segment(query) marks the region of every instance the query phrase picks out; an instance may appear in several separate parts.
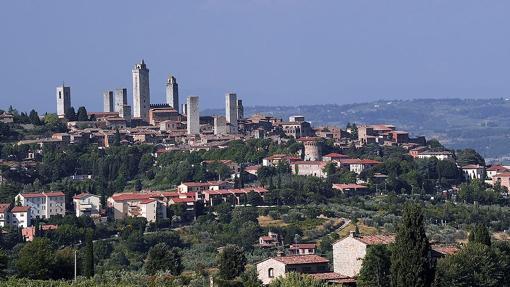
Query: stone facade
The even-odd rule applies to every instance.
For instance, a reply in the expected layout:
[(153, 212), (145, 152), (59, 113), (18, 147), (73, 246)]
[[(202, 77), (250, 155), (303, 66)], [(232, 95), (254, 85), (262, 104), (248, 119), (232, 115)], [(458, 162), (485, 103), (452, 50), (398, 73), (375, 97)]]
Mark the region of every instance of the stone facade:
[(105, 112), (114, 112), (114, 96), (113, 91), (105, 91), (103, 94), (103, 101), (104, 105), (103, 110)]
[(70, 87), (67, 87), (63, 85), (62, 86), (58, 86), (56, 89), (57, 109), (57, 114), (59, 118), (64, 118), (71, 106), (71, 92)]
[(114, 94), (114, 100), (115, 104), (114, 107), (114, 111), (119, 113), (120, 115), (123, 110), (124, 105), (128, 105), (127, 100), (127, 89), (125, 88), (121, 88), (119, 89), (115, 89)]
[(170, 75), (168, 79), (167, 78), (166, 89), (166, 100), (168, 105), (169, 105), (178, 112), (179, 110), (179, 102), (178, 87), (178, 83), (176, 82), (176, 78)]
[(149, 76), (149, 71), (146, 67), (143, 59), (140, 64), (135, 65), (134, 69), (132, 71), (133, 95), (133, 113), (134, 117), (140, 118), (145, 121), (149, 120), (148, 119), (148, 114), (150, 106), (150, 99)]
[(234, 93), (227, 93), (226, 96), (226, 120), (230, 125), (230, 133), (234, 134), (238, 133), (238, 118), (237, 99), (237, 95)]
[(214, 119), (214, 134), (217, 135), (223, 135), (228, 133), (227, 128), (226, 120), (225, 116), (215, 116)]
[(363, 243), (352, 237), (347, 237), (333, 244), (333, 266), (334, 272), (344, 275), (352, 277), (358, 275), (362, 265), (362, 259), (365, 258), (367, 245)]
[(186, 103), (187, 109), (186, 115), (187, 117), (187, 133), (191, 135), (196, 135), (200, 133), (200, 126), (199, 119), (200, 121), (199, 110), (199, 97), (193, 96), (191, 96), (187, 98), (187, 105)]

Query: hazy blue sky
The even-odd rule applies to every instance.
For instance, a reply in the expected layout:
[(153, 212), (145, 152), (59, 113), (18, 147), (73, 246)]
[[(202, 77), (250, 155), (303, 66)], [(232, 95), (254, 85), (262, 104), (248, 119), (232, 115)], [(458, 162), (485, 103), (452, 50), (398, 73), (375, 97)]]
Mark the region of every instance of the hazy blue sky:
[(63, 81), (72, 87), (72, 106), (86, 105), (89, 110), (101, 110), (103, 90), (128, 86), (131, 104), (131, 68), (143, 57), (150, 69), (151, 99), (153, 103), (164, 102), (164, 84), (168, 73), (174, 74), (180, 86), (181, 103), (188, 94), (201, 96), (201, 109), (223, 106), (225, 92), (234, 91), (249, 105), (274, 105), (326, 103), (340, 104), (381, 99), (405, 99), (423, 97), (510, 97), (510, 0), (475, 1), (461, 0), (383, 1), (343, 0), (286, 0), (132, 1), (128, 0), (46, 1), (5, 0), (0, 2), (0, 51), (2, 62), (0, 73), (0, 108), (13, 104), (21, 110), (55, 111), (55, 87)]

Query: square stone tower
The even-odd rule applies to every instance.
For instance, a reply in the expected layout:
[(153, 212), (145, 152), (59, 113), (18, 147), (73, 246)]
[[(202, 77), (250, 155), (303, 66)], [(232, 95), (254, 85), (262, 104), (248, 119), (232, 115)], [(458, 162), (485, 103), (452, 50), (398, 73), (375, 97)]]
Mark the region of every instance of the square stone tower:
[(63, 83), (62, 85), (57, 87), (56, 89), (57, 109), (57, 114), (59, 118), (64, 118), (71, 106), (71, 92), (70, 87), (66, 87)]
[(115, 102), (115, 106), (114, 111), (119, 113), (122, 111), (123, 107), (124, 106), (128, 104), (127, 101), (127, 89), (125, 88), (118, 88), (120, 89), (115, 89), (114, 94)]
[(187, 119), (187, 133), (190, 135), (196, 135), (200, 133), (200, 126), (199, 119), (200, 121), (199, 110), (199, 97), (195, 96), (191, 96), (187, 98), (187, 103), (186, 105), (187, 109), (186, 113)]
[(225, 116), (224, 116), (218, 115), (220, 116), (214, 116), (214, 134), (217, 135), (223, 135), (228, 133), (227, 130), (226, 120)]
[(168, 79), (167, 78), (166, 89), (166, 100), (168, 105), (169, 105), (178, 112), (179, 112), (179, 104), (178, 87), (178, 83), (176, 82), (176, 78), (170, 75)]
[(136, 64), (132, 72), (133, 94), (133, 115), (144, 120), (144, 121), (148, 121), (148, 114), (150, 106), (150, 100), (149, 77), (149, 71), (146, 66), (146, 65), (143, 59), (140, 64)]
[(226, 119), (227, 121), (230, 125), (230, 133), (234, 134), (238, 133), (238, 121), (237, 112), (238, 114), (237, 105), (237, 95), (234, 93), (227, 93), (226, 96)]
[(114, 110), (114, 96), (113, 91), (105, 91), (103, 94), (104, 102), (104, 106), (103, 111), (106, 112), (113, 112)]

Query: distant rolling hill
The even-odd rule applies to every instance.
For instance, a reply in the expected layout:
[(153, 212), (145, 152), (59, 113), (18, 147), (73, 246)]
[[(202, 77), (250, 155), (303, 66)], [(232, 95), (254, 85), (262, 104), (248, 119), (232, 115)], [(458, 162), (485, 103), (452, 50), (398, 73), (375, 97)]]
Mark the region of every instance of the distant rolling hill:
[[(490, 160), (497, 161), (507, 161), (510, 157), (510, 99), (416, 99), (413, 100), (379, 101), (366, 103), (342, 105), (274, 106), (263, 106), (245, 107), (245, 115), (248, 116), (255, 113), (261, 113), (286, 119), (292, 115), (302, 115), (315, 126), (330, 125), (345, 126), (347, 122), (362, 124), (388, 123), (396, 125), (398, 129), (409, 131), (413, 135), (423, 135), (429, 138), (436, 138), (450, 148), (474, 148)], [(224, 114), (222, 110), (217, 109), (202, 111), (205, 115)]]

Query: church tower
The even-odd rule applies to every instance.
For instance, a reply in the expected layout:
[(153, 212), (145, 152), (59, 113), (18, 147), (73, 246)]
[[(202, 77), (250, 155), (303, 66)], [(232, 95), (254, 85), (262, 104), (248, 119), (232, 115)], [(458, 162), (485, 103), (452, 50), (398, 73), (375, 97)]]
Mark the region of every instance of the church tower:
[(142, 59), (141, 63), (135, 65), (132, 71), (133, 95), (133, 116), (141, 119), (147, 122), (148, 120), (148, 115), (150, 107), (150, 100), (149, 77), (149, 71), (146, 67), (144, 60)]

